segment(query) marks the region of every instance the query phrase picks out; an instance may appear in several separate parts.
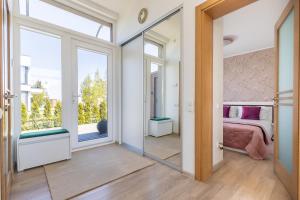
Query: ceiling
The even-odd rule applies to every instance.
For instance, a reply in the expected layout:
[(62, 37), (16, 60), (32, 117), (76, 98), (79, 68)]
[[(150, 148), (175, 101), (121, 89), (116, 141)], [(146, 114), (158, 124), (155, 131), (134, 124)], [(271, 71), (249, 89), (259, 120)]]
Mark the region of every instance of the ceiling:
[[(86, 2), (91, 1), (91, 2), (99, 4), (99, 5), (111, 10), (117, 13), (122, 13), (123, 10), (124, 12), (124, 6), (125, 6), (123, 1), (117, 0), (86, 0), (84, 1), (88, 1)], [(131, 1), (132, 0), (126, 0), (126, 5), (130, 5)]]
[(275, 24), (279, 18), (281, 13), (288, 2), (288, 0), (260, 0), (256, 2), (236, 11), (229, 14), (223, 17), (224, 28), (223, 32), (224, 36), (231, 35), (235, 36), (236, 40), (231, 44), (224, 47), (224, 56), (228, 57), (249, 52), (266, 48), (274, 47), (274, 28)]
[[(231, 35), (235, 36), (236, 40), (231, 44), (224, 47), (224, 56), (228, 57), (249, 52), (272, 47), (274, 46), (274, 26), (282, 11), (289, 0), (258, 0), (258, 1), (223, 17), (224, 27), (224, 36)], [(126, 0), (126, 5), (124, 5), (124, 1), (118, 0), (79, 0), (91, 5), (96, 4), (112, 11), (123, 17), (123, 13), (125, 13), (129, 10), (131, 5), (136, 0)], [(176, 15), (152, 29), (168, 38), (174, 38), (177, 32), (172, 30), (179, 30), (180, 24), (180, 15)], [(147, 2), (151, 4), (151, 1)]]

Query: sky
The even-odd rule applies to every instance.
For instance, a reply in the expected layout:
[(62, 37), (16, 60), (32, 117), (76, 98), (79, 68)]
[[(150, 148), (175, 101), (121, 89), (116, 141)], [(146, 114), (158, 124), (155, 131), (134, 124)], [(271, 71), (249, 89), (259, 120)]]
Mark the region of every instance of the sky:
[[(38, 0), (29, 0), (29, 15), (30, 17), (45, 21), (59, 26), (73, 30), (79, 32), (95, 37), (99, 28), (101, 24), (99, 21), (89, 19), (73, 13), (51, 5), (51, 4)], [(102, 26), (98, 36), (106, 41), (110, 41), (111, 35), (109, 26), (107, 24)], [(26, 15), (26, 0), (20, 0), (20, 12), (22, 15)]]
[[(42, 33), (35, 32), (23, 29), (22, 28), (20, 32), (21, 36), (21, 56), (26, 56), (30, 57), (31, 61), (29, 80), (29, 84), (32, 85), (38, 80), (42, 81), (43, 86), (46, 88), (50, 99), (57, 99), (61, 100), (62, 92), (61, 93), (62, 84), (61, 80), (62, 76), (61, 51), (61, 39), (58, 37), (56, 37)], [(97, 52), (93, 52), (86, 49), (77, 49), (78, 65), (78, 80), (80, 84), (88, 74), (93, 77), (95, 72), (98, 70), (102, 79), (107, 80), (107, 56)], [(77, 66), (72, 66), (73, 71), (77, 69)]]

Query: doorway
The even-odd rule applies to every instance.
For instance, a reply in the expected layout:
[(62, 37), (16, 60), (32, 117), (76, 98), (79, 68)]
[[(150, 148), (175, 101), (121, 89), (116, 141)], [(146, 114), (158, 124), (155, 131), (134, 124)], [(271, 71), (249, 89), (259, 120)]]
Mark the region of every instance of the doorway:
[(110, 81), (112, 65), (112, 56), (111, 52), (106, 50), (103, 48), (84, 42), (73, 40), (72, 45), (73, 54), (72, 58), (73, 62), (72, 74), (73, 86), (72, 106), (73, 110), (72, 121), (73, 129), (76, 134), (73, 139), (74, 148), (78, 148), (112, 141), (111, 103)]
[[(239, 9), (256, 1), (207, 1), (196, 8), (196, 87), (195, 116), (196, 124), (195, 128), (196, 132), (196, 160), (195, 164), (196, 174), (196, 179), (201, 180), (207, 180), (212, 173), (212, 144), (213, 113), (212, 114), (213, 104), (212, 94), (213, 82), (213, 20)], [(274, 157), (275, 163), (275, 169), (276, 173), (288, 190), (293, 198), (297, 200), (298, 192), (298, 165), (297, 160), (298, 150), (298, 127), (294, 126), (292, 133), (293, 139), (290, 145), (293, 148), (291, 160), (294, 169), (288, 176), (284, 176), (286, 170), (276, 170), (276, 160), (278, 160), (277, 156)], [(298, 80), (299, 50), (299, 23), (294, 23), (295, 32), (294, 36), (295, 40), (292, 44), (295, 55), (294, 64), (294, 80)], [(295, 22), (299, 22), (299, 1), (290, 1), (290, 3), (283, 13), (281, 18), (279, 19), (282, 23), (286, 20), (289, 13), (295, 12), (294, 16)], [(298, 81), (294, 81), (295, 90), (292, 98), (293, 102), (292, 106), (294, 114), (293, 118), (294, 124), (298, 124), (298, 110)], [(275, 156), (278, 153), (276, 147), (282, 138), (276, 137), (276, 128), (280, 122), (276, 117), (278, 110), (275, 109)], [(277, 104), (278, 100), (282, 101), (281, 103), (285, 104), (282, 99), (278, 99), (277, 92), (274, 99), (275, 101), (275, 106), (281, 106)], [(277, 54), (278, 58), (280, 55), (278, 52)], [(283, 149), (281, 146), (281, 152)]]

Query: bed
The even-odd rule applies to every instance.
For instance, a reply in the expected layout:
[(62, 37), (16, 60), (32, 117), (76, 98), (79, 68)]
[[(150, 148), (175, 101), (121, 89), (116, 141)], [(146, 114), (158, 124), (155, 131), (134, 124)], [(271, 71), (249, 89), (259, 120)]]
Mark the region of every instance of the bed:
[[(262, 160), (268, 158), (272, 154), (273, 150), (273, 144), (272, 140), (273, 134), (272, 126), (273, 122), (273, 105), (250, 105), (223, 105), (227, 107), (230, 107), (231, 111), (228, 116), (223, 115), (223, 144), (225, 149), (235, 150), (241, 152), (247, 153), (251, 158), (258, 160)], [(255, 119), (244, 117), (242, 113), (247, 111), (246, 107), (253, 110), (255, 106), (257, 110), (259, 107), (259, 115)]]

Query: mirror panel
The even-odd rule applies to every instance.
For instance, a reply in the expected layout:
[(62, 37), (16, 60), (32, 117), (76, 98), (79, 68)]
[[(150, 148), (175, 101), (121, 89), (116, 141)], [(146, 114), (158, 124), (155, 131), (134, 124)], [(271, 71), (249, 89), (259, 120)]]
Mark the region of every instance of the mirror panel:
[(150, 157), (179, 169), (181, 168), (181, 144), (180, 121), (180, 62), (181, 54), (180, 50), (181, 46), (181, 34), (181, 12), (178, 12), (144, 33), (144, 61), (145, 93), (145, 108), (144, 153)]

